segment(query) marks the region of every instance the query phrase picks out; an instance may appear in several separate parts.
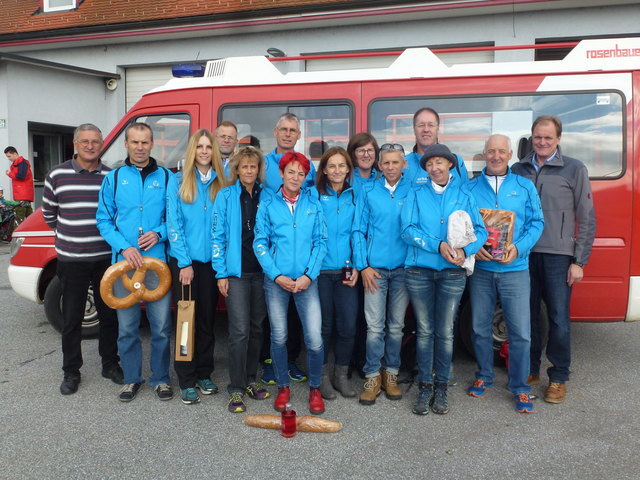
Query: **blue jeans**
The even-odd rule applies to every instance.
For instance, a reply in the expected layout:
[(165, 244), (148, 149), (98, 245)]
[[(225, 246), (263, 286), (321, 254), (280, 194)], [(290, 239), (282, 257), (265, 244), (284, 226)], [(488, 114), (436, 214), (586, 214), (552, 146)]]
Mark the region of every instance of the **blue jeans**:
[(404, 268), (400, 267), (392, 270), (376, 268), (376, 271), (382, 276), (377, 281), (379, 289), (372, 293), (365, 292), (365, 302), (364, 309), (367, 326), (366, 353), (366, 363), (363, 369), (366, 377), (371, 377), (379, 375), (383, 356), (385, 369), (392, 374), (397, 375), (400, 367), (400, 354), (406, 310), (409, 302), (409, 298), (405, 284), (405, 273)]
[(530, 321), (529, 302), (530, 280), (528, 270), (498, 273), (479, 269), (476, 264), (475, 273), (469, 278), (472, 313), (472, 323), (473, 329), (472, 340), (478, 366), (475, 378), (491, 384), (494, 380), (493, 363), (494, 358), (492, 328), (496, 301), (499, 296), (508, 332), (509, 346), (509, 390), (515, 395), (523, 393), (529, 394), (532, 388), (525, 382), (529, 374), (530, 356)]
[(406, 271), (406, 283), (416, 321), (416, 350), (419, 373), (418, 381), (431, 384), (435, 375), (435, 381), (441, 383), (448, 383), (453, 353), (453, 327), (460, 300), (466, 284), (466, 277), (465, 270), (461, 268), (452, 268), (439, 271), (427, 268), (410, 267)]
[(274, 281), (269, 279), (265, 274), (263, 282), (271, 330), (271, 356), (278, 387), (289, 386), (287, 345), (286, 344), (288, 335), (287, 318), (289, 299), (293, 297), (302, 326), (305, 345), (307, 350), (309, 384), (311, 388), (319, 388), (321, 381), (322, 366), (324, 357), (321, 330), (322, 322), (317, 280), (312, 281), (309, 287), (305, 290), (294, 294), (283, 289)]
[[(164, 383), (169, 384), (170, 350), (170, 337), (172, 330), (170, 311), (171, 294), (167, 293), (163, 298), (153, 302), (145, 302), (147, 317), (150, 325), (151, 335), (151, 354), (150, 359), (151, 373), (150, 382), (153, 387)], [(142, 376), (142, 351), (140, 335), (140, 304), (136, 304), (131, 307), (117, 310), (119, 326), (118, 348), (124, 375), (125, 384), (145, 382)], [(148, 271), (145, 280), (145, 284), (149, 290), (158, 286), (159, 280), (155, 272)], [(119, 278), (115, 283), (113, 288), (115, 296), (124, 297), (130, 293), (123, 285)]]
[(531, 359), (530, 374), (539, 375), (541, 362), (542, 346), (542, 338), (540, 322), (541, 299), (546, 303), (549, 319), (549, 331), (546, 351), (547, 357), (552, 365), (547, 371), (550, 382), (565, 383), (569, 378), (571, 358), (570, 321), (570, 308), (571, 288), (567, 283), (567, 273), (572, 260), (571, 256), (540, 253), (531, 253), (530, 258), (531, 297)]
[(348, 366), (350, 362), (354, 345), (358, 303), (358, 293), (356, 287), (350, 287), (342, 283), (342, 273), (321, 273), (318, 279), (318, 283), (322, 316), (322, 333), (324, 349), (324, 363), (327, 363), (335, 326), (335, 334), (336, 338), (334, 346), (335, 364), (341, 366)]

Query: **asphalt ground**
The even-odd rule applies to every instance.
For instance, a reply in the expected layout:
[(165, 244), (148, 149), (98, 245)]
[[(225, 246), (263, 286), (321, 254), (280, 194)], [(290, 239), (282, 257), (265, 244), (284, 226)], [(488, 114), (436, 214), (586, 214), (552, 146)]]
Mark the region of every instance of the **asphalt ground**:
[[(344, 429), (336, 434), (299, 433), (293, 438), (282, 438), (277, 431), (252, 428), (242, 424), (242, 414), (227, 413), (226, 320), (220, 320), (215, 355), (216, 368), (213, 378), (222, 393), (204, 397), (199, 405), (183, 405), (177, 396), (170, 402), (160, 402), (147, 383), (132, 403), (124, 404), (116, 400), (120, 387), (101, 377), (96, 339), (83, 341), (82, 383), (77, 394), (65, 397), (58, 390), (62, 378), (60, 336), (47, 322), (42, 307), (19, 297), (10, 289), (6, 273), (9, 259), (7, 246), (1, 245), (0, 258), (0, 479), (205, 478), (219, 479), (294, 478), (299, 479), (448, 478), (640, 479), (638, 398), (640, 391), (640, 324), (573, 324), (573, 372), (565, 404), (552, 405), (536, 399), (536, 414), (516, 414), (503, 368), (497, 368), (496, 386), (481, 399), (471, 398), (464, 392), (473, 379), (475, 364), (465, 352), (457, 352), (455, 365), (458, 385), (450, 388), (450, 414), (417, 416), (410, 412), (418, 388), (404, 383), (405, 398), (393, 402), (381, 396), (373, 407), (360, 406), (356, 399), (338, 399), (327, 403), (325, 418), (342, 421)], [(293, 404), (299, 415), (307, 414), (307, 383), (292, 384)], [(272, 399), (259, 402), (248, 400), (248, 413), (273, 413)], [(148, 355), (149, 333), (142, 329), (145, 351)], [(354, 376), (353, 382), (359, 391), (363, 382)], [(544, 385), (533, 389), (541, 397)], [(143, 370), (148, 376), (148, 359)]]

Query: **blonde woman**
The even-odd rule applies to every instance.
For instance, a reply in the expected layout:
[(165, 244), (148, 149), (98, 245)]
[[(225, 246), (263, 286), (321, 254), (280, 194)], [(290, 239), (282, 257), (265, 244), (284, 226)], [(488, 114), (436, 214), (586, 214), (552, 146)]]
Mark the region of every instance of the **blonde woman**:
[(228, 164), (230, 186), (223, 189), (217, 197), (214, 206), (212, 264), (216, 272), (217, 284), (221, 294), (226, 297), (229, 328), (228, 346), (230, 382), (227, 389), (230, 396), (226, 407), (232, 413), (246, 412), (245, 395), (255, 400), (262, 400), (271, 396), (257, 379), (257, 373), (263, 333), (263, 324), (267, 314), (263, 286), (263, 272), (253, 250), (254, 231), (258, 206), (264, 194), (262, 190), (265, 173), (265, 161), (260, 151), (253, 147), (241, 147)]
[(200, 129), (193, 134), (188, 143), (183, 170), (170, 179), (167, 194), (167, 217), (170, 254), (178, 261), (180, 285), (191, 285), (192, 297), (195, 301), (195, 339), (193, 360), (189, 362), (175, 362), (175, 370), (178, 376), (182, 402), (186, 404), (198, 403), (200, 398), (196, 388), (204, 395), (217, 393), (218, 389), (210, 377), (213, 370), (214, 330), (215, 309), (218, 299), (218, 290), (211, 262), (211, 235), (213, 204), (218, 192), (227, 185), (216, 140), (210, 130)]

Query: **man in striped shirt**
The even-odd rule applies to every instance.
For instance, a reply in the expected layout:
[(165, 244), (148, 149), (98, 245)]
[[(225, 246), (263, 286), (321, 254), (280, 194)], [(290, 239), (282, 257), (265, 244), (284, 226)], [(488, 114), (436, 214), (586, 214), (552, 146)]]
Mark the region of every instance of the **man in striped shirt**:
[(99, 156), (103, 145), (102, 133), (95, 125), (86, 123), (76, 128), (73, 141), (76, 154), (73, 158), (53, 168), (46, 177), (43, 194), (43, 214), (45, 222), (56, 232), (55, 247), (57, 254), (57, 274), (63, 285), (62, 311), (64, 321), (62, 335), (63, 369), (64, 377), (59, 389), (64, 396), (77, 392), (80, 381), (80, 368), (83, 363), (81, 348), (81, 333), (89, 285), (93, 286), (94, 298), (100, 321), (99, 352), (102, 359), (102, 376), (118, 384), (124, 383), (117, 350), (118, 324), (115, 311), (105, 305), (100, 296), (100, 281), (105, 271), (111, 264), (111, 248), (101, 236), (96, 226), (96, 212), (98, 204), (98, 194), (104, 177), (111, 169), (102, 164)]

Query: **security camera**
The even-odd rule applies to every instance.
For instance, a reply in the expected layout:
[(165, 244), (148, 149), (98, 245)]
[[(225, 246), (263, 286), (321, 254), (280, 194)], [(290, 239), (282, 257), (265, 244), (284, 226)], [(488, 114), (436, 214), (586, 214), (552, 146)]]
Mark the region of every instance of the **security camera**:
[(112, 91), (116, 89), (118, 85), (118, 83), (117, 79), (111, 78), (112, 79), (107, 79), (105, 83), (108, 90)]

